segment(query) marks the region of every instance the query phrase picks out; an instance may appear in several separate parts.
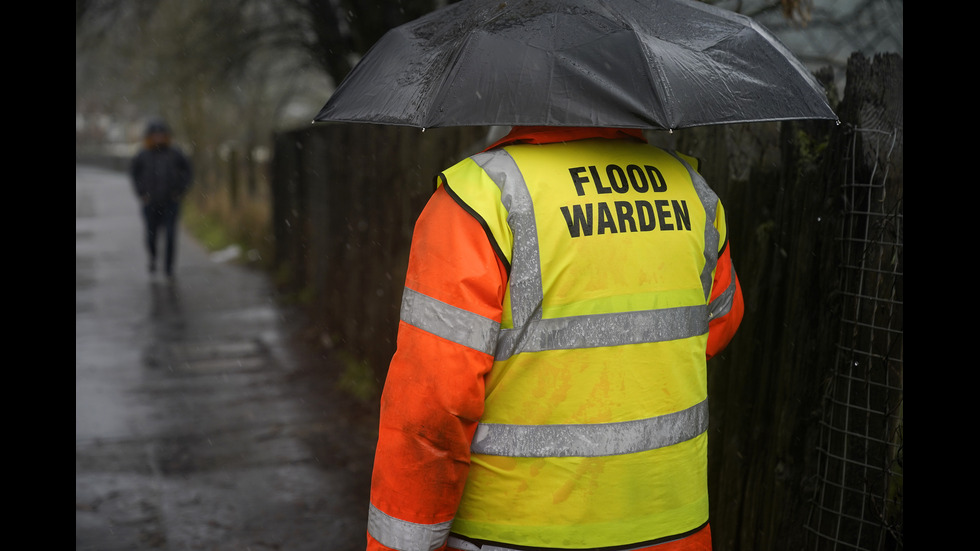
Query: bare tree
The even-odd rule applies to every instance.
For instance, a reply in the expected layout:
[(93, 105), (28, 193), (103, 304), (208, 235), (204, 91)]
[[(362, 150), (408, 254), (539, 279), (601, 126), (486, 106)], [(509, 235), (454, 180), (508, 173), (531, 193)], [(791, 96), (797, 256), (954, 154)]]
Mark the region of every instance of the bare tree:
[[(197, 150), (214, 151), (228, 143), (261, 145), (275, 129), (308, 123), (333, 89), (385, 31), (452, 2), (448, 0), (405, 0), (375, 3), (352, 0), (218, 0), (191, 3), (184, 0), (147, 0), (135, 3), (118, 0), (76, 0), (76, 111), (84, 123), (90, 115), (135, 121), (151, 114), (169, 117)], [(848, 54), (869, 42), (893, 41), (901, 54), (901, 0), (862, 0), (836, 3), (832, 0), (706, 0), (711, 3), (763, 20), (770, 29), (786, 33), (805, 30), (791, 48), (810, 66), (831, 62), (840, 67)], [(898, 29), (883, 25), (882, 10), (898, 10)], [(84, 139), (111, 138), (109, 131), (85, 131)], [(827, 45), (834, 45), (838, 52), (829, 55)], [(817, 43), (822, 49), (808, 47)]]
[[(310, 82), (323, 83), (324, 75), (338, 83), (378, 38), (390, 28), (424, 14), (447, 2), (434, 0), (406, 0), (375, 5), (351, 0), (217, 0), (209, 2), (187, 2), (179, 0), (153, 0), (135, 3), (118, 0), (76, 0), (76, 103), (84, 104), (96, 101), (98, 109), (111, 112), (145, 110), (178, 116), (200, 140), (210, 140), (203, 134), (218, 127), (217, 115), (230, 111), (227, 126), (240, 129), (250, 113), (242, 109), (258, 109), (257, 115), (275, 119), (271, 126), (297, 123), (289, 109), (291, 101), (304, 94), (318, 93), (322, 104), (330, 93), (329, 86), (304, 92), (296, 88)], [(255, 125), (243, 134), (262, 130)], [(272, 107), (257, 108), (263, 101)]]

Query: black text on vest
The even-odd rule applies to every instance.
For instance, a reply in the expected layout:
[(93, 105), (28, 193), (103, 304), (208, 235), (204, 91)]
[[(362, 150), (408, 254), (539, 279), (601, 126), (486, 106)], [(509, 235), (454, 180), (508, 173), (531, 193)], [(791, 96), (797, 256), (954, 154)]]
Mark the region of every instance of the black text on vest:
[[(571, 237), (578, 237), (618, 233), (651, 231), (658, 228), (662, 231), (681, 230), (691, 231), (690, 217), (686, 200), (660, 200), (611, 201), (579, 204), (560, 207)], [(593, 185), (597, 194), (624, 194), (632, 190), (639, 193), (667, 191), (667, 185), (661, 173), (656, 167), (649, 165), (640, 166), (632, 164), (624, 168), (610, 163), (605, 170), (606, 178), (604, 183), (596, 166), (568, 168), (577, 195), (582, 196), (586, 194), (586, 183), (590, 190)]]

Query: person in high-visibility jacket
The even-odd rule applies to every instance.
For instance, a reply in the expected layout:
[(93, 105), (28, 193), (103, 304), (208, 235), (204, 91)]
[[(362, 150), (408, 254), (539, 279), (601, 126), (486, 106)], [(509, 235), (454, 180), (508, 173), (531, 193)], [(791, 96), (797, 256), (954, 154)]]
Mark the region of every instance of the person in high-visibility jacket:
[(508, 549), (711, 549), (707, 486), (707, 360), (728, 345), (742, 319), (743, 301), (732, 262), (723, 205), (698, 172), (696, 159), (650, 146), (638, 130), (587, 128), (516, 127), (502, 141), (439, 174), (437, 188), (416, 223), (402, 302), (396, 349), (384, 385), (370, 499), (367, 548), (406, 551)]

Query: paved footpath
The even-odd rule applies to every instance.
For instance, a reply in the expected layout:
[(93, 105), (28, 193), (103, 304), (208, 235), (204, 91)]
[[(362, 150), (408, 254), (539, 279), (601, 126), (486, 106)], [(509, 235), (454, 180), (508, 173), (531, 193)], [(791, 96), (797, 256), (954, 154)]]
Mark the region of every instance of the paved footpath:
[(375, 406), (360, 404), (338, 390), (335, 383), (341, 367), (331, 353), (312, 347), (302, 337), (302, 314), (278, 304), (266, 274), (227, 260), (229, 255), (210, 253), (184, 232), (179, 236), (177, 278), (171, 283), (148, 275), (138, 208), (124, 174), (76, 164), (76, 550), (351, 551), (364, 548), (370, 472), (377, 425)]

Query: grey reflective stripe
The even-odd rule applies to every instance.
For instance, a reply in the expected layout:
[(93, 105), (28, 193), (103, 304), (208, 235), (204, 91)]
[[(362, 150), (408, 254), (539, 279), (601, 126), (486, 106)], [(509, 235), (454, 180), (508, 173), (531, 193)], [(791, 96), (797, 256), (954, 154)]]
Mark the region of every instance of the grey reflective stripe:
[(705, 265), (700, 276), (706, 302), (709, 298), (712, 284), (712, 274), (717, 263), (720, 235), (714, 225), (717, 209), (718, 198), (714, 191), (709, 187), (703, 177), (680, 156), (674, 151), (669, 152), (687, 169), (691, 177), (694, 188), (702, 204), (706, 214), (706, 218), (704, 238), (704, 251)]
[(461, 551), (478, 551), (495, 549), (495, 547), (489, 546), (483, 546), (471, 543), (470, 542), (454, 536), (450, 535), (447, 542), (449, 548), (457, 549)]
[[(509, 547), (502, 544), (487, 544), (477, 545), (457, 537), (450, 535), (447, 543), (449, 548), (458, 549), (462, 551), (521, 551), (526, 548)], [(605, 548), (589, 548), (595, 551), (600, 551), (604, 549), (619, 551), (636, 551), (649, 549), (652, 542), (645, 542), (640, 544), (626, 547), (620, 545), (612, 546)], [(544, 548), (534, 548), (544, 550)]]
[(489, 544), (477, 545), (453, 536), (450, 536), (448, 540), (448, 548), (457, 549), (461, 551), (522, 551), (516, 548), (499, 546), (500, 545)]
[(369, 508), (368, 523), (368, 531), (374, 539), (386, 546), (399, 551), (432, 551), (442, 546), (447, 540), (452, 523), (452, 521), (434, 524), (421, 524), (408, 522), (388, 515), (381, 511), (371, 504)]
[(456, 343), (489, 354), (494, 354), (500, 324), (493, 320), (454, 306), (405, 287), (403, 293), (400, 315), (401, 320), (409, 324)]
[(665, 341), (685, 338), (706, 333), (708, 329), (707, 305), (691, 306), (653, 310), (538, 320), (520, 328), (500, 330), (495, 357), (496, 361), (502, 361), (518, 353), (560, 349), (590, 348)]
[(729, 312), (732, 305), (736, 287), (735, 282), (737, 278), (733, 267), (731, 270), (731, 278), (728, 285), (724, 291), (709, 304), (709, 319), (714, 319), (718, 317), (723, 316)]
[(640, 420), (601, 424), (545, 425), (518, 425), (481, 423), (478, 427), (471, 446), (472, 453), (488, 455), (516, 457), (595, 457), (635, 453), (670, 446), (693, 438), (705, 432), (708, 425), (708, 406), (706, 400), (684, 410), (665, 415)]
[(508, 213), (507, 220), (514, 234), (509, 285), (511, 300), (512, 319), (515, 326), (520, 327), (533, 320), (541, 318), (540, 307), (543, 301), (543, 287), (541, 275), (539, 244), (536, 224), (532, 201), (524, 178), (514, 160), (506, 150), (498, 149), (472, 156), (473, 160), (482, 168), (501, 191), (501, 201)]
[[(524, 547), (521, 548), (511, 547), (501, 544), (492, 544), (486, 543), (481, 545), (477, 545), (457, 537), (450, 535), (447, 543), (449, 548), (456, 549), (463, 551), (522, 551), (528, 549)], [(667, 542), (658, 540), (657, 542), (645, 542), (638, 544), (634, 544), (627, 546), (618, 545), (601, 548), (590, 548), (591, 551), (602, 551), (607, 549), (610, 551), (637, 551), (650, 549), (652, 544), (668, 543)], [(542, 551), (548, 551), (547, 548), (533, 548)], [(555, 547), (554, 551), (564, 551)], [(672, 539), (669, 541), (676, 541)]]
[(386, 546), (399, 551), (432, 551), (442, 546), (446, 542), (452, 524), (452, 520), (441, 523), (433, 524), (411, 523), (388, 515), (381, 511), (371, 504), (369, 508), (368, 525), (368, 531), (377, 541)]

